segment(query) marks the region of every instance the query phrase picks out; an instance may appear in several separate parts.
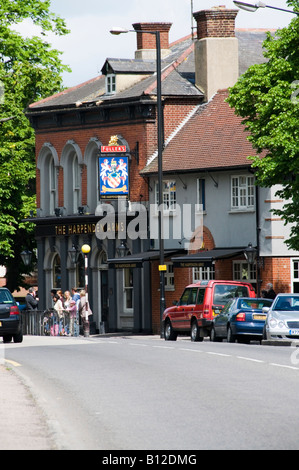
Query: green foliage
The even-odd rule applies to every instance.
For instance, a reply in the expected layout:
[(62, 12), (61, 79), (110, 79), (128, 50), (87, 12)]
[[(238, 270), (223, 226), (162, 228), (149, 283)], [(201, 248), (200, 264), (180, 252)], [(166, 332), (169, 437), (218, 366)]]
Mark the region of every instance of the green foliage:
[[(58, 35), (63, 35), (68, 33), (64, 20), (49, 11), (51, 0), (44, 1), (32, 0), (0, 0), (0, 80), (3, 85), (4, 94), (0, 100), (0, 264), (6, 265), (8, 270), (7, 283), (8, 287), (13, 290), (22, 284), (20, 268), (22, 264), (20, 258), (20, 252), (25, 248), (34, 248), (34, 224), (21, 221), (36, 211), (35, 200), (35, 143), (34, 132), (25, 114), (25, 110), (29, 104), (58, 92), (62, 89), (61, 73), (68, 68), (60, 61), (60, 52), (52, 48), (46, 40), (46, 32), (53, 32)], [(40, 28), (40, 36), (29, 37), (25, 38), (13, 29), (13, 25), (29, 19)], [(13, 269), (14, 275), (10, 276), (9, 271)]]
[[(256, 172), (257, 184), (264, 187), (270, 187), (274, 185), (281, 185), (281, 189), (277, 192), (278, 196), (286, 201), (282, 210), (275, 210), (274, 213), (282, 217), (286, 224), (293, 224), (290, 237), (286, 243), (292, 249), (299, 250), (299, 115), (299, 94), (297, 88), (299, 88), (299, 17), (295, 17), (287, 28), (279, 30), (272, 36), (269, 32), (264, 43), (265, 51), (265, 63), (252, 66), (246, 72), (230, 90), (228, 101), (231, 107), (235, 108), (235, 113), (242, 117), (246, 130), (250, 132), (248, 138), (257, 154), (249, 157)], [(290, 8), (299, 11), (299, 1), (287, 1)]]

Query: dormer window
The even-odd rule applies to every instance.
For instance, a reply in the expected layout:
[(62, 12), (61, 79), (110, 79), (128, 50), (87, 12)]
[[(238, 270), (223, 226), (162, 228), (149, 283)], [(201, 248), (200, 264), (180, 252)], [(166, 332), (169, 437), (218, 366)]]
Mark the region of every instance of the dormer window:
[(106, 77), (106, 93), (108, 94), (112, 94), (116, 93), (116, 78), (115, 74), (108, 74)]

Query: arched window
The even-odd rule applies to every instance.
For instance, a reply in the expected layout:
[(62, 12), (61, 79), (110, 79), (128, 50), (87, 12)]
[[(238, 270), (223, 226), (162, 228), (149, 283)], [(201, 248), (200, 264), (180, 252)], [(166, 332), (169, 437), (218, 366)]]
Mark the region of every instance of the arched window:
[(77, 155), (74, 155), (74, 157), (72, 163), (72, 168), (73, 176), (72, 180), (73, 188), (73, 211), (75, 214), (78, 210), (78, 208), (81, 204), (81, 199), (80, 194), (81, 196), (80, 179), (80, 169)]
[(81, 175), (82, 155), (79, 146), (73, 142), (69, 141), (64, 148), (62, 154), (61, 163), (63, 167), (64, 171), (64, 206), (66, 210), (66, 215), (75, 214), (78, 212), (78, 207), (81, 206)]
[(40, 171), (40, 208), (42, 216), (49, 216), (54, 215), (54, 210), (58, 205), (58, 169), (59, 165), (57, 152), (53, 146), (49, 143), (45, 143), (42, 148), (40, 153), (38, 157), (37, 167)]
[(92, 138), (88, 144), (85, 151), (85, 155), (84, 159), (87, 166), (87, 201), (88, 211), (91, 213), (95, 213), (99, 200), (99, 150), (102, 143), (96, 138)]
[(58, 205), (57, 183), (57, 172), (54, 161), (54, 159), (51, 155), (49, 163), (49, 190), (50, 194), (49, 203), (49, 215), (53, 215), (55, 209)]

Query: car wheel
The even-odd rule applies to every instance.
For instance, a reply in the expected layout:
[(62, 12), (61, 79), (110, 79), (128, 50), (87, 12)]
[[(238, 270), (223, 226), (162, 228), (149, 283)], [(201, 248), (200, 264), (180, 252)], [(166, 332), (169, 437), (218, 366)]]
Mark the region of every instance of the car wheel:
[(165, 324), (164, 333), (164, 337), (166, 341), (175, 341), (177, 338), (177, 333), (174, 331), (170, 321), (168, 319)]
[(14, 335), (13, 336), (14, 343), (21, 343), (23, 340), (23, 334), (21, 333)]
[(191, 341), (194, 342), (203, 341), (203, 337), (200, 336), (200, 330), (196, 321), (193, 321), (191, 325)]
[(267, 340), (266, 327), (266, 325), (264, 325), (263, 331), (263, 335), (262, 339), (265, 340)]
[(230, 326), (229, 327), (227, 333), (227, 342), (231, 343), (235, 343), (236, 339), (236, 337), (233, 333)]
[(221, 342), (222, 340), (222, 339), (217, 337), (216, 332), (214, 327), (212, 327), (210, 337), (210, 341), (215, 342)]
[(12, 335), (4, 335), (3, 338), (3, 343), (10, 343), (12, 340)]

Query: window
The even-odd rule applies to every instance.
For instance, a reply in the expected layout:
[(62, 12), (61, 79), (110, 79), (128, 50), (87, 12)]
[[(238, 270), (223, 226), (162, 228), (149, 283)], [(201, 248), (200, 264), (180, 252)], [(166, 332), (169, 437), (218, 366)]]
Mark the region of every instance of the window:
[(167, 272), (166, 270), (164, 277), (165, 281), (165, 289), (168, 290), (174, 290), (174, 271), (173, 264), (167, 263), (169, 264), (166, 264), (167, 268)]
[(81, 204), (80, 197), (80, 168), (78, 162), (78, 158), (76, 154), (73, 159), (72, 165), (73, 179), (72, 178), (73, 184), (73, 213), (77, 212), (78, 208)]
[(180, 300), (179, 305), (195, 305), (197, 300), (198, 288), (196, 287), (192, 287), (194, 288), (187, 288), (182, 295)]
[(244, 262), (240, 261), (234, 261), (233, 264), (233, 280), (239, 281), (243, 281), (248, 282), (252, 284), (255, 289), (256, 287), (256, 270), (255, 265), (251, 265), (245, 261)]
[(293, 291), (295, 293), (299, 293), (299, 260), (297, 259), (296, 259), (292, 261), (293, 263), (292, 275)]
[(205, 203), (205, 180), (203, 179), (199, 179), (198, 177), (197, 182), (197, 210), (200, 211), (204, 211), (206, 210)]
[(215, 267), (213, 264), (212, 266), (202, 267), (194, 267), (193, 270), (193, 282), (198, 282), (204, 280), (214, 280), (215, 278)]
[(110, 74), (106, 76), (106, 93), (108, 94), (112, 94), (116, 92), (116, 76)]
[(124, 276), (124, 310), (127, 311), (132, 309), (133, 307), (133, 269), (131, 268), (126, 268), (123, 270)]
[(224, 305), (232, 299), (236, 297), (248, 297), (249, 295), (248, 288), (245, 286), (239, 286), (226, 284), (220, 285), (222, 284), (217, 284), (215, 285), (213, 301), (216, 305), (220, 305), (222, 304)]
[[(171, 211), (175, 211), (176, 207), (176, 182), (172, 180), (165, 180), (162, 184), (162, 196), (163, 210), (166, 211), (170, 212)], [(155, 198), (155, 202), (157, 209), (159, 206), (159, 186), (157, 182), (156, 185)]]
[(54, 259), (53, 262), (53, 288), (57, 288), (55, 289), (61, 288), (61, 263), (60, 258), (58, 254), (56, 254)]
[(204, 298), (206, 289), (204, 288), (200, 288), (198, 291), (197, 304), (202, 305), (204, 301)]
[(77, 152), (69, 145), (67, 150), (64, 156), (63, 166), (64, 172), (64, 204), (67, 215), (73, 214), (77, 214), (79, 205), (81, 207), (81, 167), (79, 161), (79, 156)]
[(51, 158), (49, 164), (49, 181), (50, 199), (49, 203), (50, 205), (49, 207), (50, 215), (54, 214), (54, 210), (57, 206), (57, 186), (56, 179), (57, 181), (56, 173), (56, 169), (54, 164), (54, 160), (55, 159)]
[(188, 305), (189, 301), (190, 293), (190, 288), (187, 288), (183, 293), (179, 302), (179, 305)]
[(231, 182), (231, 204), (232, 210), (245, 210), (254, 208), (255, 202), (255, 193), (254, 176), (233, 176)]

